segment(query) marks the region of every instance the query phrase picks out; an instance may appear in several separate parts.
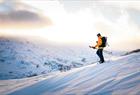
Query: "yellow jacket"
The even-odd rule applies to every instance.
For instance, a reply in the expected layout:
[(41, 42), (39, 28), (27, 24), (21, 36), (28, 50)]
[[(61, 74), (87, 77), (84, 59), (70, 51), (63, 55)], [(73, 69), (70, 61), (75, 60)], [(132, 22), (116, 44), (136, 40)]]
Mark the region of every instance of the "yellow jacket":
[(98, 38), (97, 45), (96, 43), (95, 48), (103, 49), (104, 48), (99, 46), (102, 45), (102, 36), (99, 36)]

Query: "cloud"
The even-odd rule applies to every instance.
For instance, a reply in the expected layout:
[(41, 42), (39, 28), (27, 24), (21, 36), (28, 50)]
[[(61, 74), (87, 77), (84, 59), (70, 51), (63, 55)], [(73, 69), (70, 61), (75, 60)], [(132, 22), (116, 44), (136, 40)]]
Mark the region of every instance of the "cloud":
[(135, 24), (139, 26), (138, 27), (140, 26), (140, 17), (139, 19), (140, 15), (140, 10), (139, 9), (129, 8), (127, 11), (130, 17)]
[(51, 25), (51, 20), (47, 17), (43, 16), (43, 15), (33, 8), (29, 6), (19, 2), (15, 0), (10, 0), (12, 1), (4, 0), (6, 1), (1, 1), (0, 4), (0, 25), (1, 29), (3, 26), (3, 28), (7, 27), (20, 28), (29, 28), (38, 27)]
[(63, 4), (65, 10), (69, 12), (76, 12), (83, 9), (93, 6), (93, 4), (94, 0), (57, 0), (62, 4)]

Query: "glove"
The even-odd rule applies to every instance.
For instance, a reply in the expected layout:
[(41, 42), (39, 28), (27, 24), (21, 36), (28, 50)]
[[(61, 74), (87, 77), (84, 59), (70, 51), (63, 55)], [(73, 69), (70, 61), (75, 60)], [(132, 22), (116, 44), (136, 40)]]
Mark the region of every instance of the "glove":
[(95, 47), (91, 46), (88, 47), (95, 49)]
[(94, 49), (95, 49), (95, 47), (91, 47)]

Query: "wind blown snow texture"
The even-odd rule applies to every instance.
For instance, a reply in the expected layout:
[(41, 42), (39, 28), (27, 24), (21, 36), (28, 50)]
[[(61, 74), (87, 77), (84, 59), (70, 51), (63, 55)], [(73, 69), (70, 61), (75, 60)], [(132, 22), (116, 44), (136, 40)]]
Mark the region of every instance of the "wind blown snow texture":
[(54, 74), (56, 75), (44, 76), (39, 76), (25, 79), (7, 80), (0, 81), (1, 86), (0, 87), (0, 93), (2, 94), (15, 95), (140, 95), (140, 53), (136, 53), (120, 57), (113, 60), (112, 61), (101, 64), (96, 65), (96, 64), (89, 65), (79, 68), (77, 68), (67, 72), (57, 73)]

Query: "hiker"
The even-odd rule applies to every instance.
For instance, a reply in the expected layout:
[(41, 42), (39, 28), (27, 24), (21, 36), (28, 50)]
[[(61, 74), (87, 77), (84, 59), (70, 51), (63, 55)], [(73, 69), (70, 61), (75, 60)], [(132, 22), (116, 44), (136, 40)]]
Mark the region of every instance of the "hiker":
[[(99, 63), (103, 63), (104, 62), (103, 51), (104, 46), (105, 48), (106, 41), (103, 42), (103, 38), (99, 32), (97, 35), (98, 39), (99, 40), (95, 42), (98, 43), (94, 46), (89, 46), (90, 48), (97, 49), (96, 55), (97, 54), (98, 55), (100, 59)], [(105, 37), (104, 36), (104, 38), (105, 38)]]

